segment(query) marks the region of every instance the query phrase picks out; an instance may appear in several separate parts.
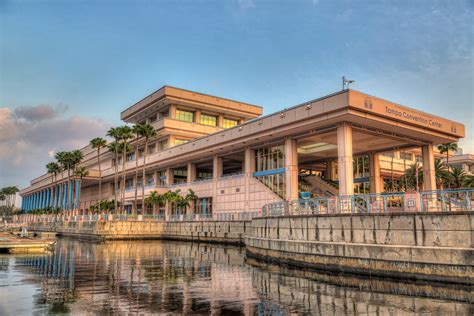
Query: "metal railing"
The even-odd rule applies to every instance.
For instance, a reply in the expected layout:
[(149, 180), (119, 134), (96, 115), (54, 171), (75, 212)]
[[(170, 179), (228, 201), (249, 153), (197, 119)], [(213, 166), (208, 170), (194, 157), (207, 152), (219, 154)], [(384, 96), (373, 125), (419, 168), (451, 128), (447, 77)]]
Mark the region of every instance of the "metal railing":
[(470, 211), (474, 211), (474, 189), (462, 189), (458, 190), (449, 190), (405, 193), (401, 192), (373, 194), (349, 195), (325, 198), (321, 197), (310, 199), (301, 199), (289, 201), (284, 201), (267, 204), (262, 208), (261, 216), (305, 215), (332, 214), (354, 214), (377, 213), (410, 212), (439, 212)]

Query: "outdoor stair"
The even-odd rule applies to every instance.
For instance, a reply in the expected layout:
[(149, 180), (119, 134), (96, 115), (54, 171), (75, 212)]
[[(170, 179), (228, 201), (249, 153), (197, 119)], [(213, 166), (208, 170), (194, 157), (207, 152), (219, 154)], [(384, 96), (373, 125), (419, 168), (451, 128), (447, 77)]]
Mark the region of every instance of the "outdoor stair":
[(308, 177), (304, 177), (304, 178), (310, 186), (310, 192), (319, 197), (328, 197), (337, 196), (339, 192), (338, 191), (338, 190), (334, 185), (318, 176), (306, 176)]

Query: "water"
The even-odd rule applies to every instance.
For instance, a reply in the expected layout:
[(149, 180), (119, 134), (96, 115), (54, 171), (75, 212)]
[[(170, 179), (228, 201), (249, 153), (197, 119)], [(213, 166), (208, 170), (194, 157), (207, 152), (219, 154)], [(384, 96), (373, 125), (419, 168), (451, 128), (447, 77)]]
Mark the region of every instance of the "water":
[(0, 255), (0, 315), (87, 314), (135, 313), (156, 314), (272, 315), (303, 314), (356, 314), (391, 315), (422, 313), (468, 315), (474, 313), (472, 289), (438, 287), (431, 285), (419, 285), (391, 281), (331, 275), (309, 271), (298, 270), (272, 265), (268, 265), (245, 258), (245, 248), (218, 245), (175, 242), (150, 241), (93, 243), (59, 238), (54, 254), (22, 255)]

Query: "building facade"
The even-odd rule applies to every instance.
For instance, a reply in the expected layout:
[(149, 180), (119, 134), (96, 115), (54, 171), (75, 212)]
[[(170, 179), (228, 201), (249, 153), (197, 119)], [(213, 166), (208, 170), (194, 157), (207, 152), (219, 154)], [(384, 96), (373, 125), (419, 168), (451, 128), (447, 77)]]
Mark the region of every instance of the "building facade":
[[(262, 117), (262, 107), (176, 88), (165, 86), (123, 111), (120, 118), (126, 123), (150, 123), (158, 134), (149, 141), (146, 160), (143, 139), (132, 140), (133, 151), (127, 155), (124, 166), (126, 172), (124, 204), (128, 211), (135, 209), (142, 210), (142, 185), (145, 185), (145, 197), (155, 190), (159, 194), (179, 189), (182, 195), (192, 188), (198, 198), (188, 211), (203, 214), (232, 214), (246, 212), (257, 212), (266, 204), (279, 201), (297, 199), (302, 191), (309, 192), (314, 196), (334, 196), (358, 193), (380, 193), (384, 191), (384, 179), (399, 179), (407, 167), (418, 161), (423, 165), (423, 191), (436, 190), (435, 159), (443, 157), (434, 149), (437, 144), (457, 141), (464, 136), (464, 125), (353, 90), (344, 90)], [(102, 199), (114, 199), (115, 166), (122, 173), (122, 162), (114, 160), (114, 154), (104, 150), (100, 158), (101, 174), (96, 150), (87, 145), (82, 150), (85, 158), (81, 164), (89, 170), (89, 175), (82, 179), (73, 178), (69, 183), (65, 171), (55, 178), (47, 174), (32, 180), (30, 186), (21, 190), (23, 209), (30, 210), (49, 207), (76, 210), (88, 210), (99, 200), (98, 181), (102, 179)], [(176, 211), (170, 205), (154, 211), (169, 214)], [(144, 165), (146, 176), (142, 180), (141, 171)], [(140, 169), (139, 176), (135, 178), (136, 167)], [(135, 201), (135, 187), (138, 187), (138, 195)]]

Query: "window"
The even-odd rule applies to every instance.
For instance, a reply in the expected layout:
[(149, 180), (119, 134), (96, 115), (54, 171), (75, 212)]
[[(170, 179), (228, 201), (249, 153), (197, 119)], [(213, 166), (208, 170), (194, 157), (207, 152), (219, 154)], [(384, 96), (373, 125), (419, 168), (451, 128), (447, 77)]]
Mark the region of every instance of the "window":
[(135, 159), (135, 153), (130, 153), (128, 154), (127, 154), (126, 159), (127, 163), (129, 161), (131, 161)]
[(157, 174), (157, 185), (160, 186), (165, 186), (166, 184), (166, 171), (158, 171)]
[(225, 118), (224, 119), (223, 124), (223, 128), (230, 128), (238, 125), (239, 122), (236, 120)]
[(200, 123), (204, 125), (213, 126), (217, 126), (217, 118), (218, 117), (205, 114), (201, 114), (201, 116)]
[(421, 163), (423, 162), (423, 159), (421, 155), (416, 155), (416, 162)]
[(176, 139), (175, 138), (174, 143), (175, 146), (183, 144), (188, 142), (189, 140), (180, 139)]
[(413, 157), (412, 153), (404, 152), (400, 152), (400, 159), (405, 160), (412, 161)]
[(164, 118), (169, 117), (169, 109), (166, 110), (159, 113), (160, 117), (160, 118)]
[(156, 150), (156, 145), (154, 144), (152, 144), (148, 146), (148, 154), (153, 154)]
[(162, 150), (168, 148), (168, 140), (166, 139), (164, 140), (163, 140), (159, 142), (160, 146), (161, 151)]
[(187, 111), (181, 110), (177, 109), (179, 110), (176, 110), (176, 119), (179, 120), (189, 122), (193, 122), (194, 120), (194, 112)]
[(154, 185), (154, 174), (150, 174), (146, 175), (146, 185), (149, 186)]
[(387, 153), (383, 153), (383, 156), (388, 157), (392, 157), (390, 158), (395, 157), (394, 152), (389, 152)]
[(157, 115), (155, 114), (149, 117), (148, 118), (149, 123), (152, 123), (156, 121), (157, 119)]
[(139, 148), (138, 151), (138, 158), (142, 158), (144, 155), (144, 148)]
[(256, 171), (263, 171), (277, 169), (285, 167), (284, 145), (275, 145), (277, 146), (272, 146), (260, 148), (255, 150), (256, 167)]

